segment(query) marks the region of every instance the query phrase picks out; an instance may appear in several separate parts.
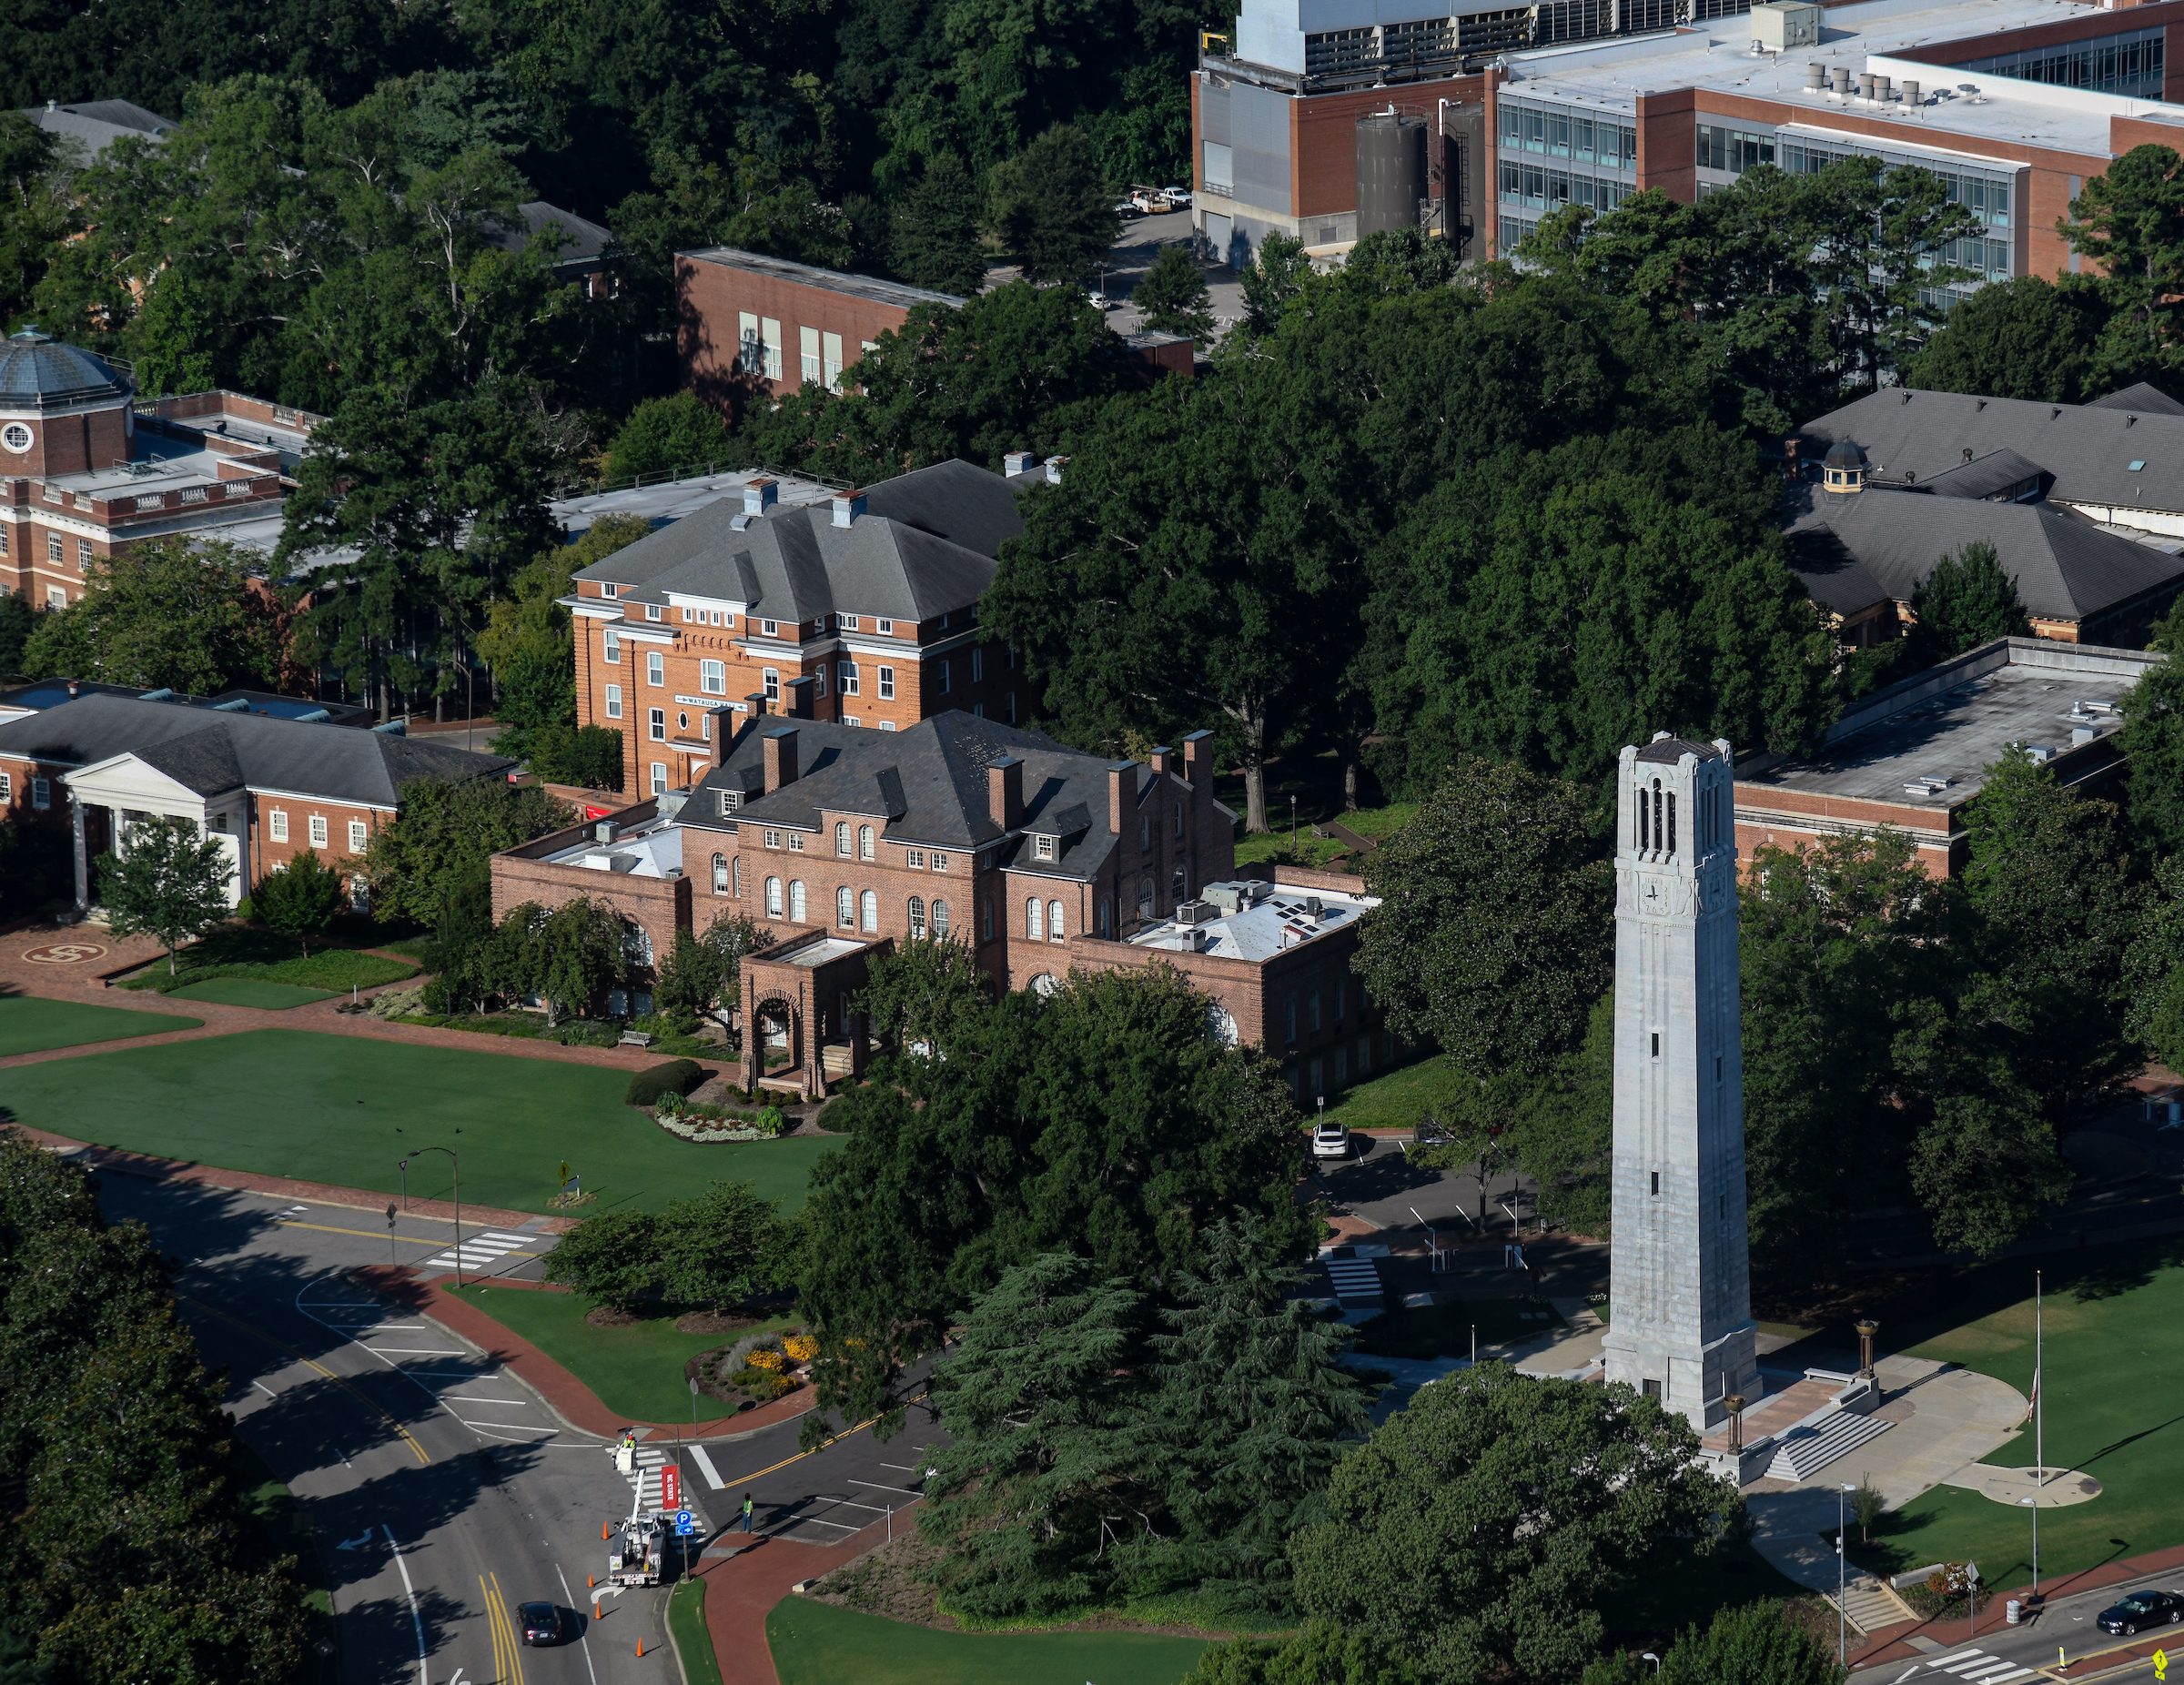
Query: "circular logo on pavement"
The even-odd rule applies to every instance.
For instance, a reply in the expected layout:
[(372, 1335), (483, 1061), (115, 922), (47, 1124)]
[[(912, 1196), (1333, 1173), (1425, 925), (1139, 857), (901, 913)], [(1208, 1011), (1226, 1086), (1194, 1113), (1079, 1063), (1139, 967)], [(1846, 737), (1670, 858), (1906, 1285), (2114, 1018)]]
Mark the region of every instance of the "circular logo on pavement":
[(104, 946), (89, 943), (63, 942), (46, 944), (25, 951), (21, 957), (27, 962), (41, 964), (76, 964), (102, 957), (107, 951)]

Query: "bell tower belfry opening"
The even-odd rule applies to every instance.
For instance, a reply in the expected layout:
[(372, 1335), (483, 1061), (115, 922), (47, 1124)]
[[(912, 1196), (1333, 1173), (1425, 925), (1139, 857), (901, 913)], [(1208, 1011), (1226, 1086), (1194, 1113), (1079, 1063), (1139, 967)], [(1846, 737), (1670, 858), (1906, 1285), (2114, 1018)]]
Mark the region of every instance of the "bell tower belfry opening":
[(1750, 1295), (1742, 1095), (1733, 757), (1726, 741), (1698, 744), (1661, 732), (1647, 746), (1623, 749), (1616, 860), (1617, 914), (1611, 1327), (1604, 1342), (1605, 1375), (1685, 1416), (1701, 1433), (1726, 1419), (1728, 1395), (1759, 1396)]

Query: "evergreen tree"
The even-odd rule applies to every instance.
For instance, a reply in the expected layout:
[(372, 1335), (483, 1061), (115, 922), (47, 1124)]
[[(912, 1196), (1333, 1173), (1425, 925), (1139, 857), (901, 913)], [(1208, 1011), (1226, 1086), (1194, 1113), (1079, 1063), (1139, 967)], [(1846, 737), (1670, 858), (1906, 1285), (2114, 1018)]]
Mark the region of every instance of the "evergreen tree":
[(1201, 342), (1210, 341), (1216, 330), (1208, 286), (1198, 267), (1182, 245), (1165, 245), (1133, 289), (1130, 301), (1140, 313), (1147, 329), (1188, 336)]
[(2175, 365), (2179, 356), (2179, 307), (2184, 301), (2179, 284), (2184, 274), (2184, 158), (2169, 146), (2145, 143), (2111, 162), (2105, 171), (2086, 180), (2082, 195), (2071, 201), (2066, 232), (2074, 250), (2101, 266), (2101, 288), (2109, 304), (2110, 318), (2103, 347), (2103, 360), (2121, 372)]
[(27, 592), (10, 590), (0, 590), (0, 677), (12, 677), (22, 672), (25, 647), (36, 623), (37, 613)]
[(2015, 578), (2004, 572), (1993, 544), (1981, 539), (1966, 543), (1957, 553), (1944, 555), (1913, 594), (1912, 611), (1917, 622), (1914, 634), (1927, 662), (1946, 660), (1998, 638), (2032, 636), (2031, 623), (2019, 602)]
[(2098, 279), (2090, 276), (2048, 277), (2029, 274), (1985, 286), (1952, 308), (1943, 327), (1901, 372), (1902, 384), (1923, 389), (2078, 405), (2098, 394), (2105, 384), (2095, 372), (2100, 340), (2108, 312)]
[(747, 1304), (785, 1284), (794, 1271), (794, 1235), (779, 1215), (780, 1201), (761, 1199), (748, 1182), (717, 1181), (693, 1199), (672, 1201), (654, 1226), (662, 1264), (662, 1288), (670, 1303), (723, 1312), (732, 1305)]
[(231, 909), (227, 888), (237, 873), (228, 851), (218, 838), (200, 836), (194, 821), (156, 815), (137, 821), (129, 829), (122, 852), (101, 854), (96, 864), (97, 897), (105, 907), (109, 929), (118, 939), (142, 933), (153, 936), (167, 953), (171, 977), (178, 946), (201, 935), (227, 919)]
[(995, 167), (988, 183), (992, 226), (1008, 255), (1020, 265), (1025, 278), (1036, 285), (1067, 283), (1083, 286), (1096, 280), (1107, 262), (1121, 226), (1114, 186), (1107, 180), (1083, 132), (1071, 124), (1053, 126), (1013, 158)]
[(979, 227), (980, 200), (976, 183), (955, 151), (941, 151), (930, 160), (919, 183), (891, 210), (889, 257), (894, 272), (913, 285), (967, 298), (982, 289), (990, 258)]
[(2184, 617), (2173, 606), (2168, 618), (2154, 626), (2151, 648), (2169, 654), (2169, 659), (2149, 668), (2124, 695), (2120, 704), (2125, 724), (2117, 740), (2127, 759), (2128, 798), (2125, 804), (2136, 842), (2156, 860), (2184, 853), (2184, 660), (2177, 653), (2184, 648)]
[(308, 959), (309, 938), (329, 929), (347, 901), (340, 873), (324, 864), (314, 851), (307, 848), (281, 867), (262, 876), (251, 897), (251, 912), (258, 921), (278, 933), (298, 938)]

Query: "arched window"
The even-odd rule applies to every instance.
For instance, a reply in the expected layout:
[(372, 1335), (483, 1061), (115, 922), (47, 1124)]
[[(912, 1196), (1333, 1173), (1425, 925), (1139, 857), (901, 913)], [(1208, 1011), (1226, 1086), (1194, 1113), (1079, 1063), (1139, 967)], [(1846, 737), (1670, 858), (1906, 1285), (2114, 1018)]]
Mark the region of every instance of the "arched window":
[(806, 889), (804, 881), (796, 880), (790, 883), (789, 917), (793, 923), (806, 923), (807, 912)]
[(1108, 938), (1111, 930), (1110, 905), (1103, 897), (1097, 904), (1097, 933), (1102, 939)]
[(767, 916), (776, 918), (783, 916), (782, 881), (777, 877), (769, 876), (765, 881), (764, 889), (765, 910)]
[(734, 898), (741, 899), (743, 895), (741, 856), (734, 858), (731, 863), (731, 879), (732, 893)]
[(931, 930), (936, 939), (946, 937), (949, 930), (949, 913), (946, 901), (935, 898), (931, 906)]
[(725, 857), (716, 853), (712, 858), (713, 893), (725, 894), (729, 888), (729, 871)]
[(867, 933), (876, 933), (879, 928), (878, 898), (875, 891), (868, 889), (862, 893), (860, 899), (861, 930)]
[(1045, 936), (1043, 903), (1035, 897), (1026, 901), (1025, 926), (1026, 937), (1034, 941), (1043, 940)]
[(869, 825), (860, 826), (858, 832), (858, 847), (859, 858), (865, 861), (873, 861), (875, 857), (874, 828)]
[(851, 829), (847, 822), (838, 822), (834, 828), (834, 839), (837, 856), (846, 858), (852, 855)]
[(1663, 793), (1660, 781), (1656, 777), (1652, 783), (1652, 849), (1657, 853), (1662, 847), (1663, 826)]
[(1643, 853), (1646, 848), (1648, 807), (1644, 786), (1641, 784), (1637, 789), (1635, 802), (1635, 833), (1633, 841), (1634, 849)]
[(846, 930), (854, 928), (854, 897), (852, 890), (847, 885), (837, 889), (836, 904), (837, 927)]
[(1667, 794), (1667, 817), (1666, 851), (1673, 856), (1676, 851), (1677, 795), (1673, 791)]
[(1061, 901), (1054, 900), (1049, 903), (1047, 913), (1048, 940), (1056, 942), (1064, 941), (1064, 908)]
[(913, 941), (922, 939), (925, 933), (925, 910), (923, 898), (912, 895), (908, 900), (908, 913), (909, 933)]
[(1150, 875), (1141, 878), (1138, 893), (1138, 916), (1141, 921), (1149, 921), (1154, 917), (1156, 902), (1156, 887)]

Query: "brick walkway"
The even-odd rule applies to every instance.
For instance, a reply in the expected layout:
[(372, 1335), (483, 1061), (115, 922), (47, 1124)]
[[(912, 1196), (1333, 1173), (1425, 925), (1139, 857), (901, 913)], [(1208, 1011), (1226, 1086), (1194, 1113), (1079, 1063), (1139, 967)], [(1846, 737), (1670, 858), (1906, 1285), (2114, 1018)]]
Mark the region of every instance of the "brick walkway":
[[(356, 1281), (410, 1309), (432, 1317), (482, 1348), (542, 1395), (564, 1420), (579, 1430), (609, 1438), (632, 1425), (648, 1431), (645, 1437), (711, 1444), (733, 1442), (807, 1412), (814, 1401), (809, 1388), (702, 1428), (693, 1438), (689, 1424), (636, 1422), (610, 1412), (593, 1392), (563, 1366), (469, 1302), (442, 1288), (451, 1274), (426, 1279), (411, 1268), (368, 1265), (349, 1273)], [(561, 1291), (541, 1284), (495, 1280), (492, 1290)]]
[[(766, 1615), (802, 1580), (818, 1578), (882, 1545), (887, 1539), (887, 1523), (884, 1520), (837, 1544), (819, 1548), (770, 1537), (731, 1559), (701, 1562), (695, 1572), (706, 1580), (705, 1617), (723, 1679), (735, 1685), (780, 1685), (765, 1636)], [(923, 1504), (919, 1498), (895, 1516), (897, 1526)]]

